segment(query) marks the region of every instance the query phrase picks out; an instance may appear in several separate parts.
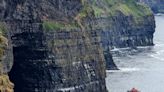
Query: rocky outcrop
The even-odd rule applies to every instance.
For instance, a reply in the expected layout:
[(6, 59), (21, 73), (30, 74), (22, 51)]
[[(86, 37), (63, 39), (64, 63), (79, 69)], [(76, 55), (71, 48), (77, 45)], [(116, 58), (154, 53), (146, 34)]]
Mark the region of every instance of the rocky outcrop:
[(2, 22), (0, 25), (0, 33), (1, 31), (0, 36), (0, 92), (13, 92), (13, 88), (14, 86), (12, 82), (10, 82), (9, 78), (7, 73), (10, 71), (12, 64), (12, 52), (10, 47), (11, 47), (8, 43), (8, 41), (6, 37), (4, 37), (4, 35), (2, 31), (6, 30), (2, 27)]
[[(7, 1), (2, 1), (0, 7), (2, 14), (0, 15), (7, 25), (6, 25), (10, 32), (7, 35), (10, 44), (10, 38), (13, 46), (14, 64), (11, 72), (10, 69), (12, 65), (11, 60), (4, 60), (5, 64), (2, 66), (9, 65), (2, 70), (5, 71), (0, 78), (3, 82), (6, 81), (4, 88), (12, 90), (13, 86), (9, 80), (7, 74), (10, 70), (9, 77), (10, 75), (11, 80), (15, 85), (14, 91), (17, 92), (107, 92), (105, 84), (105, 69), (117, 69), (116, 65), (114, 64), (110, 50), (115, 47), (120, 48), (153, 45), (153, 36), (155, 24), (153, 15), (149, 8), (143, 5), (144, 4), (137, 3), (132, 0), (61, 0), (5, 0)], [(9, 46), (7, 51), (12, 51), (11, 46)], [(9, 54), (5, 55), (10, 55), (9, 58), (13, 56)]]
[(12, 59), (13, 61), (12, 56), (12, 52), (11, 45), (7, 43), (9, 43), (7, 38), (6, 37), (5, 38), (6, 34), (7, 31), (3, 22), (1, 22), (0, 25), (0, 92), (13, 92), (13, 88), (14, 86), (10, 81), (7, 73), (9, 72), (12, 66)]
[[(153, 34), (155, 30), (155, 23), (153, 14), (150, 9), (150, 8), (145, 5), (138, 3), (133, 0), (114, 0), (116, 1), (110, 0), (91, 0), (90, 3), (89, 3), (94, 12), (93, 12), (95, 16), (93, 20), (95, 21), (91, 23), (93, 23), (92, 26), (92, 30), (95, 30), (100, 36), (101, 43), (103, 48), (104, 58), (105, 56), (106, 65), (107, 69), (117, 69), (116, 65), (113, 62), (112, 55), (111, 57), (110, 51), (111, 49), (116, 48), (121, 48), (130, 47), (134, 48), (138, 46), (148, 46), (153, 45)], [(86, 27), (89, 28), (90, 28), (90, 26)]]
[(13, 90), (14, 84), (10, 82), (8, 75), (4, 74), (1, 74), (0, 77), (0, 91), (3, 92), (15, 92)]
[(5, 2), (2, 0), (0, 2), (0, 92), (13, 92), (13, 90), (14, 84), (9, 80), (8, 73), (11, 69), (13, 61), (13, 56), (12, 51), (11, 44), (9, 39), (6, 38), (8, 38), (7, 34), (8, 34), (7, 28), (4, 22), (4, 16), (3, 18), (5, 11), (4, 12), (5, 8)]
[(110, 49), (117, 48), (131, 47), (142, 46), (146, 46), (153, 45), (153, 35), (155, 28), (155, 24), (153, 15), (146, 15), (137, 19), (135, 19), (133, 15), (129, 16), (127, 16), (121, 13), (117, 14), (119, 15), (109, 17), (109, 18), (104, 19), (100, 19), (100, 20), (104, 20), (104, 22), (113, 21), (110, 23), (114, 25), (110, 26), (109, 26), (104, 30), (102, 30), (102, 34), (101, 32), (103, 46), (109, 47)]
[(101, 6), (106, 4), (107, 5), (103, 8), (106, 8), (106, 11), (103, 11), (106, 13), (100, 13), (96, 19), (97, 22), (98, 20), (98, 24), (96, 25), (95, 26), (96, 29), (100, 29), (100, 32), (103, 46), (106, 50), (109, 46), (110, 49), (116, 47), (116, 48), (131, 47), (142, 46), (153, 45), (153, 34), (155, 30), (155, 23), (153, 14), (149, 8), (132, 0), (125, 0), (121, 1), (117, 0), (117, 1), (108, 0), (108, 2), (107, 2), (104, 0), (104, 3), (97, 3), (95, 6), (97, 5), (97, 8), (101, 8), (100, 9), (104, 6)]
[(154, 13), (164, 13), (164, 0), (136, 0), (149, 6), (150, 6)]
[[(6, 22), (10, 30), (10, 35), (13, 45), (14, 63), (13, 67), (9, 75), (10, 75), (12, 81), (15, 85), (14, 92), (107, 92), (105, 84), (105, 67), (103, 53), (100, 47), (100, 39), (94, 29), (92, 31), (92, 21), (94, 17), (92, 13), (92, 8), (86, 11), (86, 7), (88, 7), (88, 2), (81, 0), (7, 0), (7, 11), (5, 15), (6, 17)], [(85, 24), (90, 24), (91, 28), (87, 29)]]

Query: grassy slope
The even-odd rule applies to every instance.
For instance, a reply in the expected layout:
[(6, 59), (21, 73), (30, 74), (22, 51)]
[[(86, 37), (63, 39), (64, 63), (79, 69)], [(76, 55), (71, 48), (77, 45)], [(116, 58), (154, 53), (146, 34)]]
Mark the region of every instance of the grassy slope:
[[(77, 18), (81, 19), (87, 17), (88, 14), (93, 12), (96, 17), (99, 17), (103, 15), (112, 16), (117, 16), (118, 12), (120, 12), (124, 14), (126, 16), (132, 16), (137, 19), (141, 19), (141, 17), (149, 15), (152, 15), (152, 12), (149, 7), (146, 6), (135, 2), (134, 0), (103, 0), (101, 1), (103, 5), (99, 6), (97, 5), (99, 4), (98, 0), (92, 0), (94, 1), (90, 4), (85, 2), (87, 2), (86, 0), (82, 0), (83, 7), (77, 16)], [(43, 24), (43, 28), (46, 30), (52, 31), (62, 29), (74, 29), (79, 27), (80, 26), (76, 23), (70, 23), (66, 24), (52, 21), (44, 21)]]
[[(147, 6), (139, 4), (134, 2), (134, 0), (103, 0), (104, 4), (107, 4), (103, 6), (105, 7), (94, 7), (97, 6), (93, 4), (94, 8), (93, 6), (93, 11), (94, 9), (95, 13), (97, 16), (102, 14), (102, 12), (103, 14), (105, 10), (106, 14), (109, 14), (114, 16), (115, 15), (119, 12), (121, 12), (125, 15), (128, 16), (133, 15), (135, 17), (139, 17), (143, 16), (150, 15), (152, 14), (151, 10)], [(102, 9), (103, 8), (105, 9)]]
[(55, 31), (56, 29), (56, 31), (61, 29), (65, 29), (70, 30), (71, 29), (75, 29), (79, 26), (75, 23), (71, 23), (67, 24), (68, 23), (63, 23), (52, 21), (45, 21), (44, 20), (43, 25), (44, 30), (49, 31)]

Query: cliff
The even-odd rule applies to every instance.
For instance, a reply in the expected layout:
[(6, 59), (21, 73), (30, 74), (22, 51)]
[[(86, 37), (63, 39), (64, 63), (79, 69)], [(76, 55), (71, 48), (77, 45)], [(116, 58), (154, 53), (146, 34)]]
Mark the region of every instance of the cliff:
[(12, 64), (12, 52), (10, 47), (11, 47), (8, 43), (8, 41), (4, 34), (5, 29), (3, 24), (1, 21), (0, 26), (0, 92), (13, 92), (13, 88), (14, 86), (12, 82), (10, 82), (9, 78), (7, 73), (10, 71)]
[[(155, 27), (154, 18), (152, 13), (150, 9), (144, 5), (136, 2), (132, 0), (101, 0), (5, 0), (7, 1), (2, 1), (0, 6), (1, 12), (0, 14), (2, 19), (1, 20), (5, 23), (5, 27), (9, 30), (6, 35), (5, 39), (8, 38), (8, 46), (6, 46), (8, 54), (7, 60), (2, 61), (7, 62), (2, 65), (4, 67), (2, 77), (0, 75), (0, 80), (6, 81), (3, 88), (12, 90), (13, 86), (8, 77), (7, 74), (10, 71), (9, 75), (11, 80), (14, 84), (14, 91), (17, 92), (107, 92), (105, 84), (105, 78), (106, 76), (105, 69), (117, 69), (116, 65), (114, 64), (110, 50), (115, 47), (120, 48), (153, 45), (153, 35)], [(14, 56), (14, 64), (11, 70), (12, 62), (12, 53)], [(13, 54), (11, 47), (11, 42), (13, 47)]]
[(147, 5), (150, 6), (154, 13), (164, 13), (164, 0), (138, 0), (138, 1)]
[[(95, 20), (99, 22), (97, 23), (99, 24), (95, 25), (95, 29), (100, 29), (100, 32), (103, 46), (106, 50), (109, 46), (110, 49), (116, 47), (116, 48), (131, 47), (142, 46), (153, 45), (153, 34), (155, 30), (155, 23), (153, 14), (150, 9), (142, 4), (137, 3), (133, 0), (114, 0), (116, 1), (110, 0), (103, 0), (103, 2), (99, 3), (95, 3), (96, 8), (102, 9), (104, 10), (104, 12), (97, 14), (97, 18)], [(97, 0), (97, 2), (101, 2), (98, 0)], [(97, 11), (96, 9), (94, 10)]]
[(0, 12), (1, 10), (0, 15), (0, 92), (13, 92), (13, 90), (14, 84), (9, 80), (8, 73), (10, 70), (12, 66), (13, 62), (13, 57), (11, 44), (9, 39), (8, 38), (8, 31), (6, 25), (4, 21), (4, 17), (3, 17), (4, 15), (5, 5), (3, 0), (0, 3)]
[[(110, 0), (90, 0), (89, 6), (87, 10), (90, 8), (94, 9), (93, 10), (93, 13), (95, 16), (93, 20), (92, 29), (96, 31), (100, 37), (101, 46), (102, 46), (105, 59), (106, 63), (106, 68), (109, 69), (117, 69), (117, 68), (113, 61), (112, 57), (110, 53), (110, 50), (114, 48), (121, 48), (130, 47), (134, 48), (138, 46), (149, 46), (154, 45), (153, 42), (153, 36), (155, 29), (155, 22), (153, 14), (149, 7), (143, 4), (139, 3), (138, 3), (134, 0), (114, 0), (116, 1)], [(90, 28), (90, 26), (86, 27), (89, 28)]]
[(6, 37), (7, 37), (6, 32), (7, 34), (7, 31), (5, 27), (5, 25), (1, 20), (0, 25), (0, 92), (13, 92), (13, 88), (14, 86), (12, 82), (10, 82), (9, 78), (7, 73), (9, 72), (12, 66), (12, 60), (13, 62), (12, 57), (12, 51), (11, 46), (8, 41)]
[[(6, 3), (7, 10), (5, 16), (6, 22), (10, 30), (10, 36), (12, 41), (14, 58), (14, 64), (12, 69), (10, 73), (9, 73), (11, 80), (15, 85), (14, 91), (17, 92), (107, 92), (105, 84), (105, 63), (102, 50), (100, 46), (99, 38), (96, 32), (92, 29), (92, 21), (94, 17), (92, 13), (92, 9), (85, 11), (88, 2), (81, 0), (8, 0)], [(91, 28), (87, 29), (85, 24), (90, 24)]]

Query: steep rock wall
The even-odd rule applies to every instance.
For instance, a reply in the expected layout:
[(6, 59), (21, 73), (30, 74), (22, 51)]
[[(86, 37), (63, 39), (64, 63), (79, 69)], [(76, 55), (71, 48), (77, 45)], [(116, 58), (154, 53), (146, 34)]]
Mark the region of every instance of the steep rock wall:
[(53, 92), (107, 92), (105, 84), (105, 62), (107, 69), (117, 69), (113, 62), (110, 50), (115, 47), (121, 48), (126, 47), (131, 47), (153, 45), (153, 35), (155, 26), (154, 19), (153, 15), (149, 8), (143, 5), (137, 3), (132, 0), (63, 0), (6, 0), (6, 10), (3, 15), (7, 24), (7, 26), (10, 30), (10, 36), (13, 44), (14, 64), (10, 74), (11, 79), (15, 85), (15, 92), (46, 92), (44, 91)]
[(11, 83), (8, 76), (8, 72), (9, 72), (12, 66), (13, 60), (12, 54), (11, 43), (10, 45), (7, 38), (6, 37), (6, 33), (5, 35), (6, 30), (5, 25), (3, 22), (0, 22), (0, 92), (13, 92), (14, 83), (13, 85), (12, 81)]
[(14, 84), (9, 80), (8, 73), (11, 69), (13, 62), (13, 57), (11, 45), (10, 40), (8, 37), (8, 31), (6, 25), (4, 21), (5, 5), (5, 4), (4, 0), (1, 0), (0, 3), (0, 92), (13, 92), (13, 90)]
[(13, 0), (7, 0), (7, 11), (5, 15), (6, 17), (6, 22), (10, 28), (10, 35), (12, 42), (13, 46), (14, 60), (14, 64), (10, 74), (11, 79), (15, 85), (14, 91), (17, 92), (107, 92), (105, 84), (105, 64), (102, 49), (100, 48), (100, 44), (98, 35), (92, 35), (92, 33), (95, 33), (94, 30), (87, 30), (85, 26), (85, 17), (91, 20), (86, 23), (90, 23), (91, 25), (93, 17), (90, 9), (87, 13), (83, 11), (87, 2), (84, 2), (80, 0)]
[[(95, 9), (95, 11), (99, 12), (98, 11), (96, 8), (103, 9), (105, 11), (97, 13), (97, 18), (94, 20), (98, 21), (97, 23), (99, 24), (95, 25), (95, 29), (99, 29), (102, 30), (98, 32), (100, 32), (103, 45), (102, 45), (106, 50), (109, 46), (111, 48), (115, 47), (119, 48), (126, 47), (145, 46), (149, 45), (153, 45), (153, 34), (155, 30), (155, 22), (153, 14), (149, 8), (148, 7), (141, 4), (137, 3), (133, 0), (118, 0), (114, 1), (110, 0), (104, 0), (100, 3), (96, 3), (93, 5), (97, 6)], [(97, 2), (101, 2), (98, 0), (97, 0)]]
[(152, 46), (153, 44), (153, 36), (155, 29), (155, 22), (153, 14), (149, 7), (148, 7), (145, 5), (135, 2), (135, 0), (92, 0), (91, 5), (92, 9), (93, 7), (95, 17), (93, 27), (92, 29), (97, 31), (97, 32), (100, 36), (105, 58), (107, 63), (107, 69), (116, 69), (115, 65), (112, 61), (112, 58), (108, 58), (110, 57), (110, 50), (114, 48), (121, 48), (130, 47), (134, 48), (137, 46)]
[(145, 4), (149, 6), (150, 6), (154, 13), (164, 13), (164, 0), (137, 0), (137, 1)]
[(108, 27), (101, 32), (103, 46), (106, 48), (109, 47), (110, 49), (117, 48), (131, 47), (142, 46), (148, 46), (153, 45), (153, 36), (155, 28), (154, 16), (152, 14), (151, 16), (147, 15), (144, 16), (135, 20), (133, 15), (129, 16), (125, 16), (124, 14), (120, 13), (118, 15), (109, 17), (109, 18), (100, 19), (102, 22), (102, 20), (108, 23), (110, 20), (112, 25), (113, 26)]

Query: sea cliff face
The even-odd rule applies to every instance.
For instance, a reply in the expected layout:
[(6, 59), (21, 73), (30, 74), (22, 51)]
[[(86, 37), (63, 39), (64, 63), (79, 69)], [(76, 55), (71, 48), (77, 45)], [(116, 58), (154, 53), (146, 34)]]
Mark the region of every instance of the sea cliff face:
[(147, 5), (150, 6), (154, 13), (164, 13), (164, 0), (138, 0), (138, 1)]
[(130, 47), (134, 48), (138, 46), (152, 46), (153, 44), (153, 36), (155, 29), (155, 23), (154, 16), (152, 12), (148, 6), (138, 3), (133, 0), (114, 0), (116, 1), (110, 0), (92, 0), (92, 4), (91, 4), (94, 11), (95, 18), (94, 21), (96, 21), (93, 25), (93, 29), (96, 30), (99, 35), (100, 35), (102, 47), (103, 47), (104, 55), (106, 62), (107, 69), (117, 69), (114, 63), (110, 54), (110, 50), (114, 48), (121, 48)]
[(95, 26), (100, 29), (102, 30), (100, 31), (102, 42), (103, 45), (102, 45), (106, 50), (109, 46), (110, 49), (116, 47), (116, 48), (131, 47), (142, 46), (153, 45), (153, 34), (155, 30), (155, 23), (153, 14), (149, 8), (148, 7), (141, 4), (139, 4), (132, 0), (124, 0), (120, 1), (118, 0), (114, 1), (110, 0), (104, 0), (104, 4), (103, 1), (101, 5), (98, 3), (96, 4), (100, 6), (96, 8), (100, 8), (104, 6), (101, 6), (104, 5), (107, 5), (103, 8), (106, 8), (106, 13), (99, 14), (96, 20), (99, 24), (98, 25), (100, 26)]
[(5, 27), (5, 24), (2, 22), (0, 22), (0, 92), (13, 92), (14, 83), (13, 85), (12, 81), (11, 83), (8, 76), (8, 72), (9, 72), (12, 66), (13, 61), (12, 54), (11, 44), (9, 44), (8, 40), (5, 33), (7, 31)]
[(155, 24), (154, 17), (153, 15), (146, 15), (139, 18), (135, 19), (133, 15), (127, 16), (121, 13), (117, 14), (119, 15), (108, 17), (110, 18), (102, 19), (100, 19), (106, 21), (104, 22), (112, 21), (111, 24), (113, 24), (112, 26), (102, 31), (102, 34), (101, 32), (103, 46), (109, 47), (110, 49), (117, 48), (133, 47), (140, 46), (148, 46), (153, 45), (153, 36), (155, 28)]
[[(8, 12), (6, 15), (6, 22), (10, 30), (10, 35), (12, 42), (13, 46), (14, 62), (13, 68), (9, 74), (12, 81), (15, 85), (14, 92), (107, 92), (105, 84), (105, 63), (102, 50), (100, 47), (99, 37), (91, 28), (86, 30), (86, 21), (88, 24), (92, 24), (92, 19), (94, 16), (89, 12), (93, 10), (89, 10), (85, 11), (88, 2), (79, 0), (26, 0), (22, 1), (18, 0), (10, 1), (7, 2), (7, 8)], [(87, 21), (84, 20), (91, 20)]]
[(13, 64), (13, 56), (12, 51), (11, 42), (7, 34), (8, 34), (8, 32), (4, 19), (5, 8), (5, 4), (4, 0), (1, 0), (0, 5), (0, 12), (1, 10), (0, 15), (0, 92), (13, 92), (13, 90), (14, 84), (9, 80), (8, 73), (10, 71)]
[[(3, 23), (4, 21), (6, 28), (10, 31), (6, 34), (6, 38), (8, 38), (9, 49), (6, 49), (11, 53), (5, 55), (11, 55), (8, 57), (12, 58), (12, 53), (14, 56), (14, 64), (11, 71), (10, 71), (12, 65), (12, 59), (8, 60), (4, 60), (5, 64), (2, 66), (8, 65), (5, 69), (1, 76), (5, 76), (5, 80), (7, 80), (8, 87), (12, 90), (13, 86), (9, 80), (7, 74), (10, 70), (9, 75), (11, 80), (14, 84), (14, 91), (17, 92), (107, 92), (105, 84), (105, 79), (106, 75), (105, 70), (108, 69), (117, 69), (116, 65), (114, 64), (110, 50), (116, 47), (118, 48), (142, 46), (153, 45), (153, 35), (155, 27), (154, 18), (151, 10), (147, 7), (132, 0), (61, 0), (5, 0), (7, 1), (2, 1), (0, 7), (1, 11), (0, 15)], [(13, 53), (11, 47), (11, 42), (13, 47)]]

